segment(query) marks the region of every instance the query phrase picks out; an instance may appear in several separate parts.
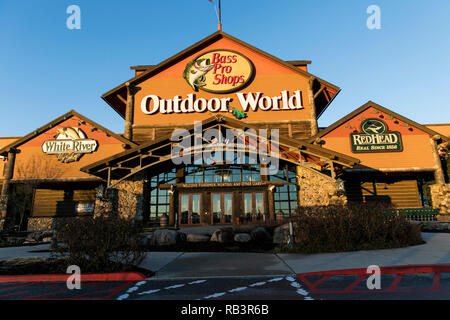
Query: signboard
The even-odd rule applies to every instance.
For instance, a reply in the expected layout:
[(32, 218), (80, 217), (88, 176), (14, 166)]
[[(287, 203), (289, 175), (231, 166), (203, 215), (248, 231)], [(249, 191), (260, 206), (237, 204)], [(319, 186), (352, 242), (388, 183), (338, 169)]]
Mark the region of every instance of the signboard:
[(94, 203), (92, 202), (80, 202), (75, 204), (75, 213), (80, 214), (86, 214), (93, 213), (94, 211)]
[(65, 127), (57, 130), (57, 135), (55, 140), (49, 140), (44, 142), (42, 146), (42, 151), (49, 155), (58, 155), (58, 160), (64, 163), (69, 163), (77, 161), (81, 158), (83, 154), (96, 152), (98, 145), (97, 140), (88, 139), (85, 134), (81, 129), (74, 127)]
[(238, 91), (247, 85), (253, 80), (254, 74), (254, 68), (252, 62), (245, 56), (235, 51), (222, 49), (210, 51), (203, 53), (192, 61), (187, 64), (183, 73), (183, 77), (191, 88), (195, 91), (199, 89), (207, 92), (223, 94)]
[(353, 133), (350, 135), (352, 152), (357, 153), (389, 152), (399, 152), (403, 151), (402, 138), (400, 132), (390, 132), (388, 126), (382, 121), (378, 119), (368, 119), (361, 123), (361, 133)]

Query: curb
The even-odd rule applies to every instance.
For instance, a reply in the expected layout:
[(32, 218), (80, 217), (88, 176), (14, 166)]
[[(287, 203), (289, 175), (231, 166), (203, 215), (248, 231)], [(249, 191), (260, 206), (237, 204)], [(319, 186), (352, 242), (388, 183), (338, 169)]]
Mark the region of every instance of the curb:
[[(406, 265), (398, 266), (380, 267), (381, 274), (402, 274), (423, 273), (446, 272), (450, 272), (450, 264), (428, 264), (424, 265)], [(297, 276), (303, 276), (326, 275), (360, 275), (367, 274), (367, 268), (360, 268), (356, 269), (352, 269), (334, 270), (323, 271), (304, 273), (297, 273)]]
[[(81, 282), (113, 282), (136, 281), (143, 281), (147, 277), (140, 273), (134, 272), (125, 272), (123, 273), (85, 274), (81, 274)], [(50, 282), (65, 282), (74, 274), (51, 274), (49, 275), (20, 275), (4, 276), (0, 276), (0, 283), (16, 283), (33, 282), (37, 283)]]

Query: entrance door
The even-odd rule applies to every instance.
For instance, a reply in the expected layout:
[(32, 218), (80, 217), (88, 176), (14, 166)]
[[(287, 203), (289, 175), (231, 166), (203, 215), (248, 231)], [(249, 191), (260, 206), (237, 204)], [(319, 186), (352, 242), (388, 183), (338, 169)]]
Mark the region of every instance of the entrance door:
[(249, 222), (256, 221), (265, 220), (264, 200), (264, 196), (263, 192), (253, 192), (251, 193), (243, 193), (244, 213), (244, 217), (240, 217), (243, 221), (240, 222)]
[(232, 223), (233, 219), (232, 213), (233, 211), (232, 202), (233, 204), (233, 197), (232, 193), (212, 193), (211, 197), (212, 207), (212, 224), (219, 224)]
[(201, 204), (201, 194), (180, 194), (180, 224), (200, 224)]

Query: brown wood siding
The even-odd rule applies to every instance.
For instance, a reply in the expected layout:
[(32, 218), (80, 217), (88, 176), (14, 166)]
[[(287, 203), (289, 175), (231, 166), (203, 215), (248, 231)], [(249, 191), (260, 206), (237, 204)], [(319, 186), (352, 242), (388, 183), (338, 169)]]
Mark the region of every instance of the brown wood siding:
[(352, 202), (384, 201), (388, 201), (398, 208), (418, 208), (422, 207), (418, 187), (417, 181), (412, 179), (396, 180), (381, 180), (383, 179), (362, 182), (355, 179), (346, 182), (346, 189), (348, 200)]
[[(260, 129), (279, 129), (280, 136), (283, 136), (298, 139), (309, 139), (311, 136), (311, 121), (286, 121), (282, 122), (248, 123)], [(160, 139), (171, 135), (176, 128), (187, 128), (193, 124), (186, 124), (186, 127), (180, 125), (168, 126), (133, 126), (133, 141), (140, 143), (148, 142), (156, 139)]]
[(92, 202), (95, 203), (96, 190), (94, 189), (81, 190), (59, 189), (36, 189), (34, 195), (33, 204), (32, 217), (42, 217), (65, 216), (72, 216), (76, 215), (75, 208), (78, 203)]

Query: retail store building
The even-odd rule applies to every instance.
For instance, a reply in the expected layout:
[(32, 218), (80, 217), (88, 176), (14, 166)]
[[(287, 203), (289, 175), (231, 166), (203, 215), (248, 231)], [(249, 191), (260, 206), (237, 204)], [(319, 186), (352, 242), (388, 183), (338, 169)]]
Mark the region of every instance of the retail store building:
[[(448, 176), (443, 164), (447, 155), (450, 124), (423, 125), (407, 119), (385, 107), (369, 102), (327, 128), (318, 129), (317, 119), (332, 103), (340, 88), (308, 72), (309, 61), (283, 61), (223, 32), (219, 31), (157, 65), (131, 67), (135, 74), (132, 78), (101, 96), (124, 120), (124, 134), (116, 134), (72, 110), (22, 138), (0, 138), (0, 154), (3, 158), (0, 175), (2, 188), (2, 225), (19, 225), (30, 230), (49, 228), (59, 219), (110, 211), (148, 223), (156, 221), (165, 213), (171, 225), (232, 224), (274, 220), (277, 214), (292, 215), (299, 206), (343, 205), (350, 201), (387, 201), (399, 208), (421, 208), (429, 206), (439, 210), (444, 220), (450, 212)], [(433, 201), (427, 199), (421, 186), (431, 179), (435, 181), (431, 188)], [(20, 198), (28, 200), (20, 206)]]

